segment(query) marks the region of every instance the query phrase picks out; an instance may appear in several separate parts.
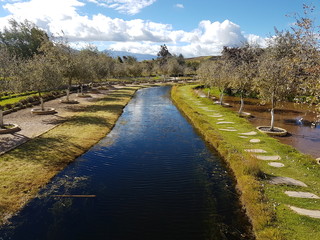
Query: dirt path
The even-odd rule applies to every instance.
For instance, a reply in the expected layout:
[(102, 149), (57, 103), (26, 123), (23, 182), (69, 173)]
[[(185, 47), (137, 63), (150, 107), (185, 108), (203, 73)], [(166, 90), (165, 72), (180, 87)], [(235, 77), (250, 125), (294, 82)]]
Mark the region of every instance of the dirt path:
[(50, 115), (36, 115), (31, 113), (31, 108), (22, 109), (4, 116), (4, 123), (13, 123), (18, 124), (21, 129), (22, 130), (12, 134), (0, 134), (0, 155), (24, 143), (30, 139), (38, 136), (46, 132), (60, 124), (65, 121), (66, 118), (71, 116), (75, 114), (79, 108), (82, 108), (88, 104), (95, 99), (100, 98), (106, 95), (109, 91), (104, 91), (99, 94), (90, 94), (93, 98), (77, 98), (77, 94), (71, 94), (70, 97), (71, 100), (76, 99), (80, 104), (64, 104), (60, 103), (60, 99), (65, 99), (65, 96), (51, 101), (45, 102), (45, 107), (52, 107), (56, 109), (57, 113)]

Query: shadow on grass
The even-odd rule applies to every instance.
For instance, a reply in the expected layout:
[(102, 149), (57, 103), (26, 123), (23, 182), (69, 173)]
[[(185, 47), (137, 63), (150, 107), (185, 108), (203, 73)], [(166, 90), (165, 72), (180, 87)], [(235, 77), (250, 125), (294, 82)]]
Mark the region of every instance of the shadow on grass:
[(111, 125), (107, 120), (107, 119), (102, 117), (88, 116), (75, 116), (71, 118), (70, 117), (69, 123), (79, 126), (83, 125), (84, 126), (90, 124), (92, 124), (105, 127), (111, 127)]
[(123, 105), (117, 104), (114, 104), (110, 105), (91, 105), (87, 107), (85, 111), (88, 112), (95, 112), (104, 111), (116, 113), (120, 113), (124, 107)]
[[(46, 137), (42, 136), (31, 140), (10, 152), (10, 156), (16, 160), (43, 163), (44, 165), (57, 167), (65, 164), (70, 161), (70, 157), (74, 156), (74, 152), (70, 149), (78, 148), (85, 152), (85, 149), (79, 145), (70, 142), (66, 136), (62, 135), (58, 135), (55, 137)], [(57, 157), (57, 154), (64, 156), (65, 157)], [(66, 145), (68, 150), (71, 150), (66, 152)]]

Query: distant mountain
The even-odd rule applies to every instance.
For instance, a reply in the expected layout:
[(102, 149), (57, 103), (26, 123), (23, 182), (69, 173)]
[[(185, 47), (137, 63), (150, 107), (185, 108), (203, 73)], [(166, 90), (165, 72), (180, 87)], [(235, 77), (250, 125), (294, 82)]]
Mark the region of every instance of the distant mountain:
[(138, 61), (149, 60), (156, 59), (157, 57), (156, 55), (144, 54), (133, 53), (125, 51), (121, 51), (107, 50), (102, 51), (110, 55), (111, 57), (116, 58), (119, 56), (121, 57), (126, 56), (131, 56), (137, 58)]

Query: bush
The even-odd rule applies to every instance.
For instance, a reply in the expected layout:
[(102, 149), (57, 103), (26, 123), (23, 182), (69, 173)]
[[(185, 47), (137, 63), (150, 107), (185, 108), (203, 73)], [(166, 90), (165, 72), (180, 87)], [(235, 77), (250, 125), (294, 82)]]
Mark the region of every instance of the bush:
[(11, 104), (5, 104), (4, 107), (5, 110), (8, 110), (13, 108), (13, 105)]

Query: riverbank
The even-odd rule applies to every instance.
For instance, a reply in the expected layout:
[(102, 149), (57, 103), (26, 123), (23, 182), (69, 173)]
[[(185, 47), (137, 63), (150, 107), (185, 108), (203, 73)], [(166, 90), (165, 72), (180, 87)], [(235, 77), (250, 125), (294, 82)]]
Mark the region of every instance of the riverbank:
[(308, 198), (304, 196), (320, 195), (320, 188), (318, 182), (320, 176), (319, 167), (313, 158), (298, 151), (290, 146), (280, 143), (275, 139), (259, 132), (245, 119), (240, 117), (229, 109), (213, 103), (210, 99), (196, 95), (191, 85), (181, 87), (174, 87), (172, 91), (172, 97), (180, 109), (184, 113), (210, 144), (214, 146), (226, 161), (233, 172), (236, 180), (242, 203), (251, 222), (257, 239), (320, 239), (320, 232), (318, 226), (320, 222), (319, 218), (307, 216), (310, 212), (317, 216), (320, 200), (314, 197)]
[[(41, 187), (47, 184), (50, 180), (54, 176), (76, 158), (82, 154), (110, 132), (118, 118), (121, 114), (123, 109), (139, 87), (123, 87), (103, 95), (99, 98), (94, 98), (82, 105), (63, 115), (63, 118), (57, 119), (57, 126), (41, 135), (34, 138), (6, 153), (0, 156), (0, 224), (5, 223), (9, 218), (26, 204), (31, 199), (35, 197)], [(30, 118), (35, 117), (30, 114)], [(30, 123), (33, 120), (29, 119)]]

